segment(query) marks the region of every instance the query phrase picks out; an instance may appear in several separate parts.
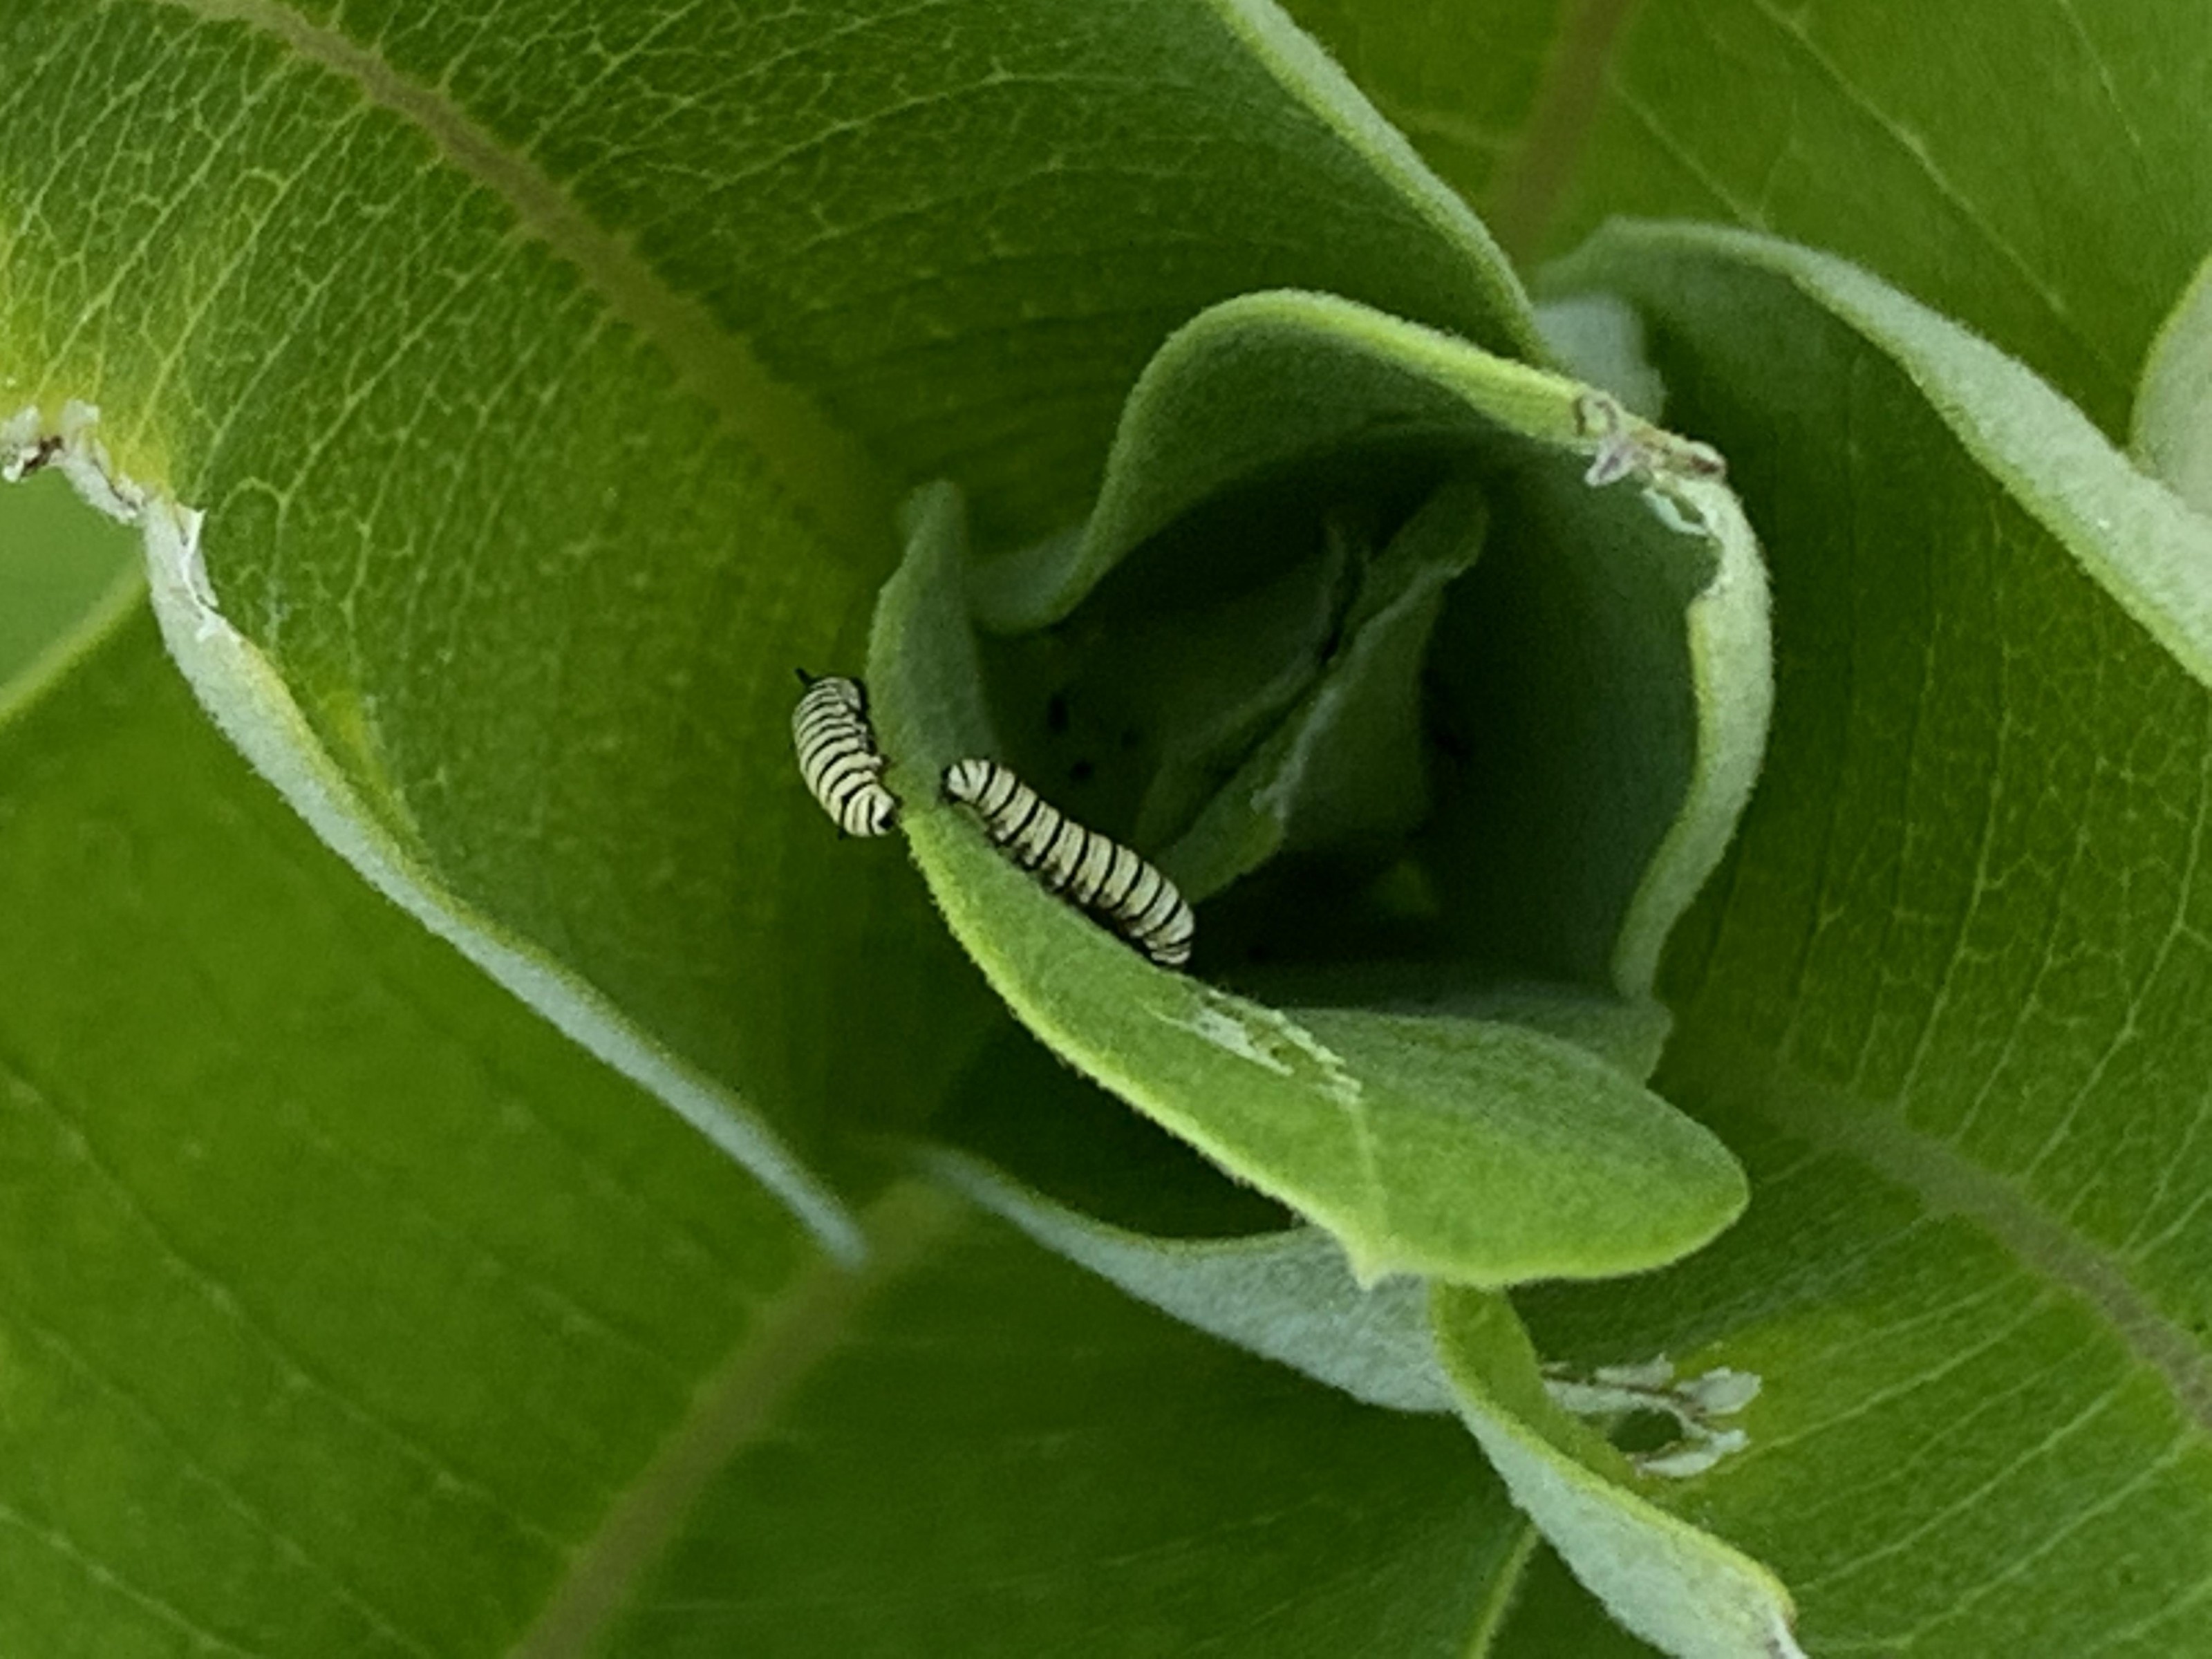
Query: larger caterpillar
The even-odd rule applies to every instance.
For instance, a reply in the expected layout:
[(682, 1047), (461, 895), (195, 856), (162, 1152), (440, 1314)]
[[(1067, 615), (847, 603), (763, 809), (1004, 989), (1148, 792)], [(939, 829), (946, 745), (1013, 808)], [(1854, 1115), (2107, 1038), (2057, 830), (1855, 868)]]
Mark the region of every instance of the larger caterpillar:
[(943, 775), (945, 798), (974, 807), (988, 837), (1023, 867), (1036, 873), (1046, 889), (1098, 915), (1156, 963), (1170, 968), (1182, 967), (1190, 957), (1195, 927), (1193, 910), (1167, 877), (1135, 852), (1070, 819), (1003, 766), (989, 760), (969, 758), (952, 764)]
[(879, 836), (896, 826), (900, 804), (879, 780), (885, 763), (867, 716), (865, 690), (858, 680), (833, 676), (814, 678), (799, 669), (799, 677), (806, 688), (793, 711), (792, 727), (801, 775), (811, 793), (846, 836)]

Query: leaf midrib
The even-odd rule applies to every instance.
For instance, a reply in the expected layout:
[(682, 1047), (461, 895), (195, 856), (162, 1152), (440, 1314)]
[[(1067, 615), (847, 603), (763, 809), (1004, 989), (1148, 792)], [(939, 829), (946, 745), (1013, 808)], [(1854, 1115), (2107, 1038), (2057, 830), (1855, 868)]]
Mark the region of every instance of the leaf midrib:
[(700, 301), (675, 289), (624, 238), (596, 222), (550, 175), (495, 137), (440, 91), (412, 82), (374, 51), (341, 33), (311, 23), (274, 0), (168, 0), (209, 22), (240, 22), (278, 41), (304, 62), (347, 78), (369, 101), (416, 125), (453, 166), (501, 199), (522, 228), (572, 265), (612, 313), (654, 345), (673, 383), (714, 410), (732, 437), (763, 457), (769, 471), (832, 548), (874, 564), (894, 550), (893, 514), (899, 489), (891, 475), (851, 432), (832, 422), (808, 393), (773, 374), (744, 338), (728, 331)]
[(1644, 0), (1580, 0), (1546, 67), (1519, 139), (1484, 194), (1484, 217), (1511, 258), (1524, 262), (1540, 252), (1573, 179), (1594, 127), (1617, 45)]
[(596, 1650), (612, 1625), (629, 1610), (629, 1598), (674, 1540), (702, 1495), (744, 1447), (773, 1424), (776, 1413), (850, 1337), (860, 1318), (875, 1299), (930, 1260), (972, 1221), (974, 1212), (946, 1193), (916, 1183), (893, 1187), (863, 1217), (871, 1254), (857, 1272), (819, 1256), (766, 1306), (718, 1370), (701, 1382), (689, 1412), (628, 1488), (610, 1500), (597, 1531), (576, 1548), (532, 1626), (509, 1650), (508, 1659), (574, 1659)]
[(1914, 1130), (1895, 1110), (1799, 1072), (1765, 1050), (1707, 1034), (1698, 1039), (1696, 1054), (1671, 1056), (1695, 1073), (1697, 1091), (1742, 1109), (1819, 1150), (1854, 1158), (1888, 1182), (1919, 1196), (1929, 1214), (1956, 1216), (1978, 1226), (2033, 1274), (2074, 1294), (2108, 1328), (2136, 1360), (2160, 1375), (2178, 1405), (2201, 1431), (2212, 1431), (2212, 1354), (2181, 1324), (2159, 1310), (2110, 1252), (2066, 1227), (2013, 1182), (1964, 1158), (1952, 1143)]

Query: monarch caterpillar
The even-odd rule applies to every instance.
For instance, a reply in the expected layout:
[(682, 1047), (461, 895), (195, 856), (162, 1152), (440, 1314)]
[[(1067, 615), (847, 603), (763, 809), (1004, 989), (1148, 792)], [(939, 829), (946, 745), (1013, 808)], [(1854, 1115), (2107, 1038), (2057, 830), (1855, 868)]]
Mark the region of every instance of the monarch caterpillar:
[(859, 681), (837, 676), (812, 677), (799, 669), (800, 682), (806, 687), (793, 712), (792, 728), (800, 771), (806, 786), (846, 836), (871, 836), (888, 833), (896, 823), (900, 803), (879, 781), (885, 763), (867, 716), (865, 689)]
[(1072, 820), (997, 762), (971, 758), (955, 763), (943, 775), (945, 798), (974, 807), (988, 837), (1024, 868), (1037, 874), (1046, 889), (1100, 916), (1157, 964), (1181, 968), (1190, 957), (1195, 927), (1192, 908), (1164, 874), (1133, 851)]

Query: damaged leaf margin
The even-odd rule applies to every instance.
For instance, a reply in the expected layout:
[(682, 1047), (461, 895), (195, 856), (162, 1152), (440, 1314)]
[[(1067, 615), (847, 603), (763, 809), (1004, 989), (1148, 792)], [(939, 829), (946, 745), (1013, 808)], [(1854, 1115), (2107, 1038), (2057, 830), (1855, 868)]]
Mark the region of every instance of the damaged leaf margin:
[(1567, 1410), (1546, 1387), (1527, 1334), (1502, 1297), (1439, 1286), (1431, 1303), (1442, 1364), (1457, 1392), (1460, 1413), (1515, 1498), (1575, 1573), (1622, 1625), (1678, 1659), (1806, 1659), (1794, 1636), (1796, 1607), (1784, 1585), (1759, 1563), (1638, 1494), (1630, 1462)]

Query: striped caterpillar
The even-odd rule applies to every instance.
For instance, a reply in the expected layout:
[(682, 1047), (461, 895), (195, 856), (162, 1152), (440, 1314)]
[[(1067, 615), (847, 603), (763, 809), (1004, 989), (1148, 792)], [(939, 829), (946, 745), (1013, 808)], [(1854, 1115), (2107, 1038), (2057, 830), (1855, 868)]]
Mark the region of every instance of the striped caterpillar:
[(793, 711), (792, 727), (801, 775), (811, 792), (846, 836), (878, 836), (896, 827), (900, 803), (879, 781), (885, 763), (867, 715), (865, 688), (857, 680), (836, 676), (814, 677), (799, 669), (799, 679), (806, 688)]
[(974, 808), (988, 837), (1051, 891), (1100, 917), (1154, 963), (1180, 969), (1190, 957), (1195, 927), (1192, 908), (1165, 875), (1133, 850), (1066, 817), (1005, 767), (993, 761), (967, 758), (946, 769), (942, 783), (946, 799)]

